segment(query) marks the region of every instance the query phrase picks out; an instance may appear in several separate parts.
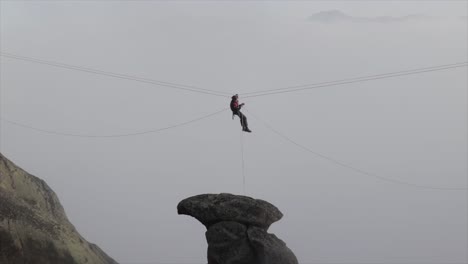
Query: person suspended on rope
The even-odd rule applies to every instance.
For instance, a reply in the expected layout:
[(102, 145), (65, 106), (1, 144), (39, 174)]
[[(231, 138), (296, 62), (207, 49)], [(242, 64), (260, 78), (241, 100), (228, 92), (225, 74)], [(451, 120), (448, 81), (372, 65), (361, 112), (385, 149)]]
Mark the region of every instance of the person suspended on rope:
[(233, 113), (233, 118), (235, 114), (236, 115), (239, 116), (241, 125), (244, 132), (249, 132), (250, 134), (251, 130), (248, 127), (247, 117), (243, 114), (240, 110), (244, 104), (244, 103), (239, 104), (238, 97), (239, 97), (238, 94), (236, 94), (232, 96), (232, 101), (231, 99), (230, 107)]

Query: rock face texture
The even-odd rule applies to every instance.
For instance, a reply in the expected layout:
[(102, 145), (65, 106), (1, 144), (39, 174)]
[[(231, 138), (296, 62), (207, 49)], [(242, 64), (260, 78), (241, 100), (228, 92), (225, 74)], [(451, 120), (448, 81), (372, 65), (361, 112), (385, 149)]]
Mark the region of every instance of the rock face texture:
[(88, 242), (80, 235), (69, 221), (56, 195), (43, 180), (29, 174), (11, 162), (0, 153), (0, 263), (15, 264), (19, 263), (50, 264), (79, 264), (83, 263), (98, 264), (117, 264), (114, 260), (107, 255), (97, 246)]
[(293, 252), (287, 247), (285, 243), (274, 235), (267, 233), (269, 226), (273, 223), (281, 219), (283, 215), (275, 206), (265, 201), (255, 199), (248, 197), (229, 194), (204, 194), (185, 199), (178, 204), (178, 213), (191, 216), (197, 219), (207, 228), (206, 237), (208, 244), (208, 264), (297, 264), (298, 261)]

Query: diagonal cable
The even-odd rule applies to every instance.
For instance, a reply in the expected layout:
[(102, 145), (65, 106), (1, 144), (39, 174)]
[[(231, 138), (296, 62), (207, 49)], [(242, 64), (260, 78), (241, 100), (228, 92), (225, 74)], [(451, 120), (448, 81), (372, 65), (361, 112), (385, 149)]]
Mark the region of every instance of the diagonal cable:
[(444, 187), (424, 185), (416, 184), (403, 181), (381, 176), (364, 170), (353, 166), (330, 157), (317, 152), (297, 142), (278, 131), (250, 111), (248, 111), (253, 117), (259, 121), (266, 127), (274, 133), (288, 142), (305, 151), (330, 162), (363, 175), (379, 179), (380, 180), (392, 183), (401, 185), (405, 185), (422, 189), (442, 190), (461, 191), (466, 191), (468, 188), (458, 187)]
[(139, 132), (119, 134), (99, 135), (69, 133), (51, 130), (43, 129), (35, 127), (25, 124), (10, 120), (2, 118), (0, 120), (1, 121), (20, 127), (25, 128), (39, 132), (49, 134), (63, 136), (71, 137), (90, 138), (113, 138), (124, 137), (135, 136), (153, 133), (156, 133), (174, 128), (183, 126), (199, 121), (203, 120), (223, 112), (227, 110), (227, 108), (222, 109), (213, 113), (183, 122), (173, 125), (161, 128), (150, 130), (143, 131)]
[(178, 89), (183, 90), (211, 95), (216, 96), (224, 97), (228, 97), (230, 94), (226, 92), (212, 90), (189, 85), (179, 84), (168, 82), (139, 77), (130, 75), (117, 73), (84, 67), (40, 59), (29, 57), (12, 54), (10, 53), (0, 52), (0, 55), (7, 58), (41, 64), (56, 67), (90, 73), (100, 75), (122, 79), (134, 81), (149, 84), (170, 88)]
[(345, 79), (337, 81), (332, 81), (307, 85), (294, 86), (287, 88), (282, 88), (255, 92), (247, 93), (242, 94), (243, 98), (247, 98), (258, 97), (276, 94), (288, 93), (319, 88), (349, 84), (369, 81), (390, 78), (424, 73), (438, 71), (447, 70), (456, 68), (467, 67), (468, 63), (464, 61), (463, 63), (459, 63), (440, 66), (434, 67), (430, 67), (413, 70), (403, 71), (391, 73), (368, 76), (353, 78)]

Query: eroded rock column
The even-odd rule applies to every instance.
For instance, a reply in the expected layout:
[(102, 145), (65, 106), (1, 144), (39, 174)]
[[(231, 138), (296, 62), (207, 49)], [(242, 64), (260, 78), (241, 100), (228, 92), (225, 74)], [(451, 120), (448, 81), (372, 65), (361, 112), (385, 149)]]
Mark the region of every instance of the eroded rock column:
[(283, 215), (275, 206), (265, 201), (243, 196), (228, 194), (202, 194), (185, 199), (179, 203), (177, 208), (179, 214), (189, 215), (197, 219), (207, 228), (206, 237), (208, 244), (208, 264), (297, 264), (298, 262), (293, 252), (287, 247), (285, 243), (274, 235), (266, 232), (271, 224), (281, 219)]

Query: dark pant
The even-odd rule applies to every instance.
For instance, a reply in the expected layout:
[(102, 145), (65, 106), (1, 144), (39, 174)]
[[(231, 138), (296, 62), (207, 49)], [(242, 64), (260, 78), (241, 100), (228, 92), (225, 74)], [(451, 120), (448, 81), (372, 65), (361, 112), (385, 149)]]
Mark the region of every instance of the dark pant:
[(242, 128), (248, 128), (247, 118), (243, 113), (239, 111), (235, 111), (234, 113), (233, 111), (233, 114), (239, 116), (240, 120), (240, 121)]

